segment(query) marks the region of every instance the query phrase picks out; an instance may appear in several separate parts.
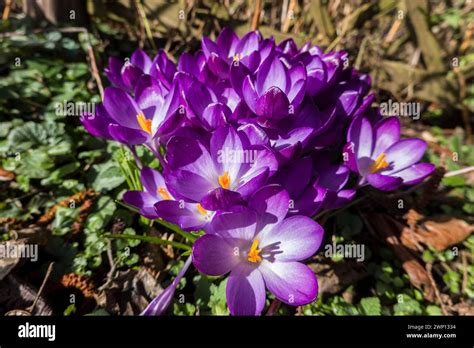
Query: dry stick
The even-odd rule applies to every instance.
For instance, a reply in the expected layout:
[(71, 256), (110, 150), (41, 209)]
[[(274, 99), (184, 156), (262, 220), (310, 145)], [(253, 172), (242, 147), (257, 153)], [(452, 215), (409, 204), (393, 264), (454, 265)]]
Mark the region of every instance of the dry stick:
[(473, 143), (472, 133), (472, 129), (469, 118), (469, 111), (467, 107), (464, 102), (466, 95), (466, 82), (465, 78), (460, 69), (457, 66), (454, 71), (458, 78), (459, 88), (459, 101), (461, 108), (461, 113), (465, 127), (468, 145)]
[(450, 171), (445, 174), (444, 177), (449, 177), (466, 174), (474, 171), (474, 166), (469, 166), (471, 167), (468, 167), (457, 170)]
[(462, 293), (465, 293), (468, 285), (468, 281), (467, 264), (467, 256), (465, 252), (461, 252), (463, 269), (463, 274), (462, 289)]
[(32, 313), (41, 294), (44, 288), (46, 283), (49, 278), (53, 268), (54, 262), (51, 262), (48, 267), (47, 271), (44, 278), (39, 290), (38, 291), (36, 296), (32, 305), (26, 308), (26, 311)]
[(6, 20), (10, 17), (9, 16), (13, 2), (13, 0), (6, 0), (6, 1), (2, 17), (2, 20)]
[(117, 262), (113, 260), (115, 259), (113, 257), (112, 240), (108, 238), (107, 243), (107, 255), (110, 266), (111, 267), (107, 275), (107, 279), (105, 283), (97, 290), (101, 291), (104, 290), (113, 280), (115, 271), (116, 271), (117, 266)]
[(435, 294), (441, 307), (444, 316), (445, 315), (449, 315), (449, 313), (446, 308), (444, 303), (441, 298), (439, 290), (436, 284), (432, 275), (432, 263), (427, 263), (426, 266), (426, 270), (431, 284), (435, 292)]
[(255, 3), (256, 3), (255, 8), (255, 10), (252, 19), (252, 25), (251, 23), (252, 29), (253, 31), (257, 30), (259, 26), (259, 22), (261, 13), (261, 9), (262, 1), (260, 0), (256, 0)]

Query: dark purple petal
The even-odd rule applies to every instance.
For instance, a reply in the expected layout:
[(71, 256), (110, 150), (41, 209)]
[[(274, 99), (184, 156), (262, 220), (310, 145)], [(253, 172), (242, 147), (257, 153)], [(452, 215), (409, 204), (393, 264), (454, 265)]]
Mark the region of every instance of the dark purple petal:
[(104, 96), (104, 100), (103, 104), (109, 115), (118, 123), (123, 126), (134, 129), (141, 129), (139, 124), (137, 120), (137, 116), (141, 111), (138, 107), (136, 103), (127, 93), (120, 89), (111, 87), (105, 89)]
[(220, 103), (210, 103), (204, 110), (202, 114), (202, 120), (205, 128), (211, 131), (226, 124), (227, 120), (231, 116), (231, 112), (227, 105)]
[(265, 290), (265, 284), (262, 275), (254, 266), (247, 263), (242, 263), (233, 269), (228, 279), (226, 291), (227, 304), (232, 315), (237, 316), (252, 316), (259, 315), (264, 308), (266, 295)]
[(226, 189), (222, 188), (216, 188), (209, 192), (201, 199), (200, 203), (202, 207), (208, 210), (214, 211), (221, 210), (227, 210), (231, 208), (236, 205), (243, 204), (244, 202), (242, 197), (240, 193)]
[(102, 137), (108, 139), (113, 139), (108, 130), (108, 125), (115, 122), (107, 113), (105, 109), (102, 104), (96, 106), (95, 115), (89, 114), (83, 114), (80, 119), (84, 127), (88, 132), (97, 137)]
[(231, 271), (239, 263), (240, 259), (238, 255), (234, 250), (234, 246), (230, 244), (223, 238), (217, 235), (207, 234), (197, 239), (193, 246), (193, 262), (198, 271), (207, 275), (214, 276), (221, 276)]
[(353, 151), (357, 159), (357, 163), (358, 171), (364, 174), (367, 171), (371, 164), (371, 158), (373, 146), (373, 132), (372, 127), (370, 123), (365, 117), (359, 117), (354, 119), (349, 129), (348, 134), (348, 141), (353, 147)]
[(226, 239), (236, 239), (250, 241), (254, 238), (256, 231), (256, 213), (248, 209), (243, 209), (243, 211), (237, 212), (228, 212), (219, 214), (214, 217), (211, 223), (210, 232), (214, 234), (217, 234)]
[(181, 201), (171, 200), (165, 200), (158, 202), (154, 205), (157, 216), (168, 222), (178, 225), (184, 230), (195, 231), (201, 229), (208, 224), (211, 213), (209, 213), (204, 216), (197, 208), (197, 204), (185, 203)]
[(318, 286), (316, 277), (313, 271), (307, 266), (298, 262), (279, 262), (271, 263), (265, 260), (260, 265), (259, 270), (263, 276), (266, 287), (281, 301), (290, 305), (297, 306), (304, 305), (312, 302), (316, 299), (318, 291)]
[(258, 220), (257, 230), (261, 232), (272, 228), (283, 220), (287, 214), (289, 208), (290, 198), (288, 193), (281, 185), (269, 185), (262, 188), (253, 194), (249, 200), (248, 206), (257, 212)]
[(366, 178), (367, 178), (368, 183), (372, 186), (380, 190), (385, 191), (392, 191), (397, 189), (401, 186), (403, 182), (402, 178), (394, 176), (385, 175), (379, 174), (368, 174)]
[(117, 124), (109, 124), (108, 129), (109, 133), (113, 139), (120, 142), (124, 144), (133, 145), (143, 144), (148, 141), (149, 137), (147, 133), (143, 131), (126, 127), (121, 126)]
[[(289, 101), (287, 97), (283, 91), (277, 87), (270, 87), (264, 94), (257, 99), (255, 106), (255, 113), (260, 116), (270, 119), (279, 119), (283, 117), (288, 115), (289, 111)], [(245, 97), (245, 91), (244, 94)]]
[(256, 81), (256, 88), (258, 95), (262, 95), (273, 87), (276, 87), (283, 92), (283, 93), (287, 91), (287, 87), (289, 87), (290, 82), (283, 64), (278, 57), (269, 57), (266, 61), (262, 63), (257, 73)]
[(130, 90), (134, 90), (135, 87), (140, 78), (143, 74), (143, 71), (137, 67), (130, 63), (125, 63), (122, 68), (121, 75), (122, 73), (122, 80), (126, 87)]
[(136, 49), (138, 50), (135, 50), (130, 59), (131, 63), (143, 71), (143, 72), (148, 73), (150, 70), (152, 63), (152, 62), (148, 55), (141, 49)]
[(127, 191), (123, 196), (124, 202), (137, 208), (140, 210), (140, 214), (150, 219), (154, 219), (159, 218), (154, 208), (154, 204), (159, 200), (157, 198), (149, 193), (141, 191)]

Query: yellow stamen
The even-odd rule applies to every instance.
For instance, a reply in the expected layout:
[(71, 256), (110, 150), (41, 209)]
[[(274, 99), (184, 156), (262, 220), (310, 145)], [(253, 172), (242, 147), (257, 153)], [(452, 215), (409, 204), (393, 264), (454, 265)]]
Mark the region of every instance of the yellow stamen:
[(225, 189), (228, 189), (230, 186), (230, 177), (228, 171), (225, 171), (224, 174), (218, 177), (218, 181), (221, 187)]
[(172, 199), (169, 193), (166, 188), (162, 187), (160, 187), (157, 189), (157, 193), (161, 195), (161, 197), (165, 200), (170, 200)]
[(240, 53), (236, 53), (233, 58), (233, 61), (236, 62), (240, 60), (241, 56), (241, 55)]
[(142, 129), (144, 131), (151, 135), (152, 132), (151, 130), (152, 126), (152, 120), (148, 119), (146, 119), (142, 111), (136, 117), (139, 125)]
[(254, 240), (248, 253), (248, 256), (247, 260), (254, 263), (262, 261), (262, 259), (259, 254), (261, 251), (261, 249), (257, 249), (259, 241), (258, 240)]
[(382, 152), (372, 164), (369, 169), (369, 170), (371, 173), (375, 173), (389, 166), (389, 163), (385, 160), (386, 154)]
[(205, 216), (206, 216), (208, 212), (207, 211), (207, 210), (203, 208), (201, 204), (198, 203), (197, 206), (197, 208), (199, 212), (200, 213)]

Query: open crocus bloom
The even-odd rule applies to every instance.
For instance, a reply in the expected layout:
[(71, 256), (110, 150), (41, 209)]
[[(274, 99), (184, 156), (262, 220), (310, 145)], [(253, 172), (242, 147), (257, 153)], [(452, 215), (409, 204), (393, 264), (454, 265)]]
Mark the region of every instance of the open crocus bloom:
[(145, 191), (129, 191), (124, 194), (123, 199), (126, 203), (140, 209), (140, 214), (150, 219), (154, 219), (161, 218), (167, 221), (178, 225), (185, 230), (198, 230), (205, 227), (211, 221), (214, 212), (206, 210), (199, 204), (177, 201), (169, 191), (167, 187), (164, 179), (159, 172), (148, 167), (144, 167), (140, 174), (142, 183)]
[(208, 210), (228, 209), (237, 204), (241, 204), (246, 197), (265, 184), (269, 176), (277, 169), (278, 165), (274, 156), (268, 148), (248, 146), (248, 141), (243, 133), (239, 133), (229, 126), (217, 128), (212, 136), (209, 148), (196, 139), (179, 136), (172, 137), (167, 145), (168, 150), (166, 157), (168, 164), (165, 176), (168, 186), (177, 197), (189, 202), (200, 203), (202, 207)]
[(98, 105), (95, 115), (83, 115), (80, 120), (88, 131), (96, 135), (115, 140), (128, 145), (148, 144), (153, 147), (153, 139), (158, 136), (172, 132), (181, 121), (179, 113), (179, 98), (177, 86), (175, 84), (169, 93), (165, 91), (150, 77), (143, 76), (138, 83), (136, 95), (134, 99), (123, 90), (115, 87), (105, 88), (103, 104)]
[(307, 266), (299, 262), (312, 256), (320, 246), (323, 236), (323, 230), (319, 224), (304, 216), (295, 216), (287, 218), (289, 196), (287, 192), (278, 185), (269, 185), (256, 192), (249, 200), (249, 209), (244, 209), (239, 212), (221, 213), (214, 218), (208, 233), (197, 240), (193, 247), (193, 263), (199, 271), (208, 275), (220, 276), (230, 272), (226, 290), (227, 304), (232, 315), (259, 315), (265, 306), (266, 288), (283, 302), (296, 306), (310, 303), (316, 298), (318, 286), (314, 272)]
[(395, 117), (384, 118), (373, 126), (366, 117), (357, 117), (352, 123), (348, 132), (347, 160), (349, 167), (361, 175), (360, 185), (369, 184), (378, 189), (386, 191), (394, 190), (403, 185), (412, 185), (420, 182), (427, 177), (436, 169), (432, 163), (418, 163), (425, 151), (427, 146), (422, 139), (406, 139), (400, 140), (400, 121)]

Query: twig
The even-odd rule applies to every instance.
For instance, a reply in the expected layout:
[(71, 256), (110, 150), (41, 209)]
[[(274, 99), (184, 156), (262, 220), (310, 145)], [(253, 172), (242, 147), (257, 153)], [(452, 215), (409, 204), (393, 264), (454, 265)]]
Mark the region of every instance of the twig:
[(4, 9), (2, 17), (2, 20), (6, 20), (9, 18), (10, 10), (11, 12), (11, 7), (13, 3), (13, 0), (6, 0)]
[(110, 267), (110, 269), (108, 273), (107, 274), (107, 278), (106, 282), (97, 290), (101, 291), (108, 287), (108, 286), (113, 280), (115, 272), (117, 267), (117, 263), (114, 259), (113, 257), (112, 240), (108, 238), (107, 243), (107, 255)]
[(253, 14), (251, 26), (253, 31), (258, 30), (261, 12), (261, 8), (262, 2), (261, 0), (256, 0), (255, 3), (255, 9)]
[(474, 166), (469, 166), (471, 167), (468, 167), (457, 170), (450, 171), (445, 174), (444, 177), (449, 177), (466, 174), (471, 172), (474, 171)]
[(441, 298), (439, 290), (433, 278), (432, 273), (432, 263), (427, 263), (426, 266), (426, 270), (431, 284), (435, 292), (435, 294), (440, 305), (444, 316), (450, 315), (446, 308), (444, 303)]
[(50, 276), (53, 268), (54, 262), (51, 262), (49, 265), (46, 273), (42, 283), (37, 293), (32, 305), (26, 308), (26, 311), (32, 313), (46, 284), (46, 283)]
[(141, 20), (143, 21), (143, 25), (145, 29), (148, 39), (149, 40), (152, 47), (156, 52), (157, 48), (153, 39), (153, 35), (148, 21), (146, 15), (146, 14), (139, 0), (135, 0), (135, 4)]

